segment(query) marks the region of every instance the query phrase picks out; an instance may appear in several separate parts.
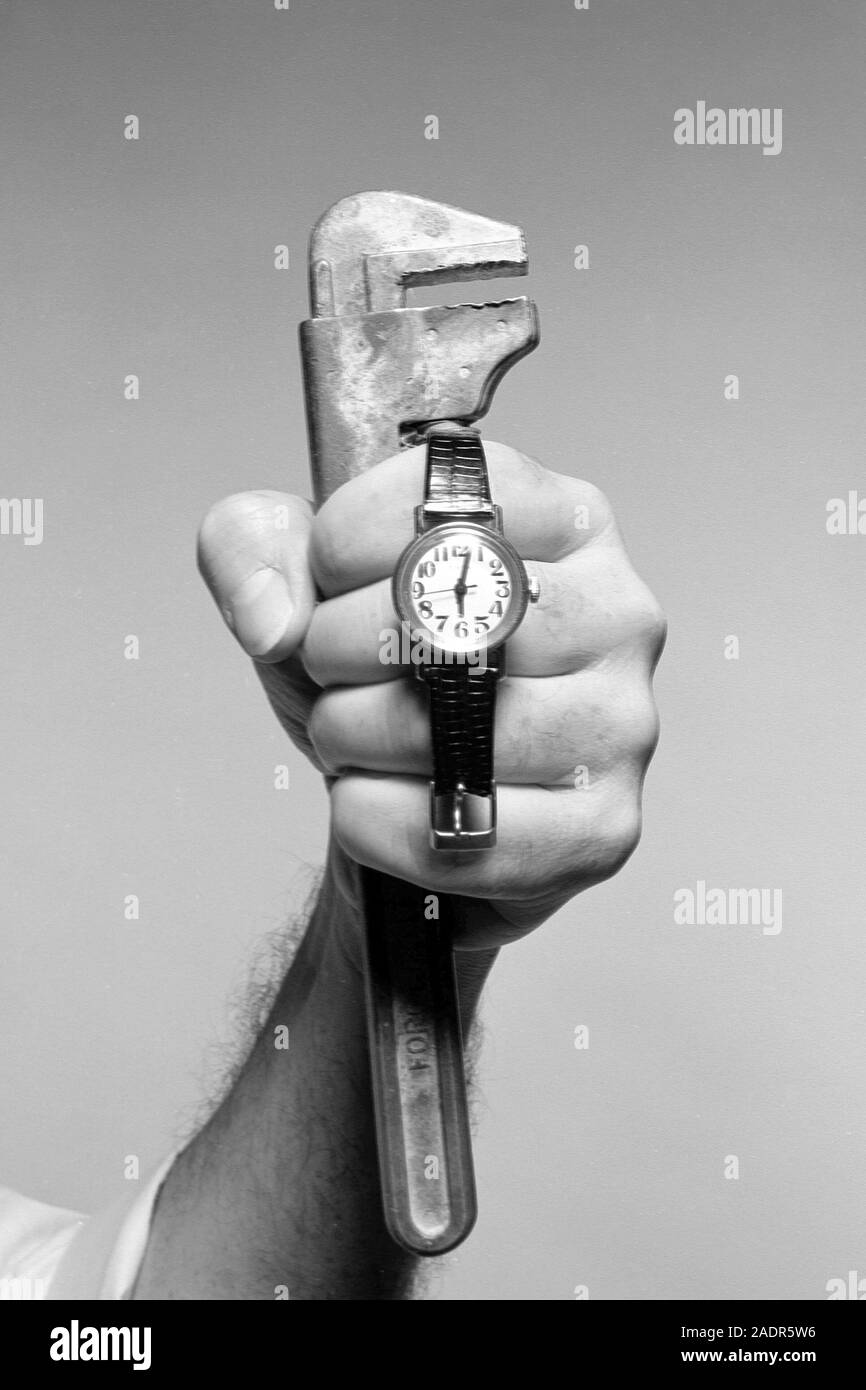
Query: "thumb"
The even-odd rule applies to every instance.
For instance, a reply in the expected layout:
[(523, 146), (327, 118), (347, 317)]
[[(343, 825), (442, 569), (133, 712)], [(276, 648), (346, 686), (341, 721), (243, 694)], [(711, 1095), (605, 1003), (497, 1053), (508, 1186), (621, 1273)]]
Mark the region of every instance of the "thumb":
[(290, 657), (305, 635), (317, 599), (308, 559), (313, 516), (312, 505), (301, 498), (274, 491), (264, 490), (230, 495), (211, 508), (200, 527), (197, 549), (198, 567), (225, 620), (248, 655), (261, 662), (276, 663)]

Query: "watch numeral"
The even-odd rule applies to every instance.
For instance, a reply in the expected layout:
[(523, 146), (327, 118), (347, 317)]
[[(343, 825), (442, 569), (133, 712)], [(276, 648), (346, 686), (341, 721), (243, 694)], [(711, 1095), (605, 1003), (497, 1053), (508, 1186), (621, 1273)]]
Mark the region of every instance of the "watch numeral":
[(489, 610), (488, 615), (492, 617), (503, 617), (503, 610), (502, 603), (497, 601), (493, 604)]
[(501, 583), (496, 590), (496, 597), (499, 599), (507, 598), (510, 594), (510, 586), (506, 583)]
[(429, 619), (433, 617), (433, 612), (432, 603), (427, 600), (424, 600), (419, 603), (419, 613), (422, 618)]
[(437, 631), (442, 632), (444, 629), (448, 619), (448, 615), (436, 614), (436, 619), (438, 623)]
[(419, 576), (426, 578), (431, 578), (435, 576), (436, 572), (436, 564), (432, 561), (427, 560), (419, 564), (418, 569)]
[(422, 597), (425, 591), (424, 589), (424, 585), (418, 581), (414, 581), (412, 585), (412, 596), (417, 599)]
[(454, 626), (454, 634), (459, 639), (464, 639), (468, 637), (469, 633), (468, 623), (466, 621), (458, 620)]

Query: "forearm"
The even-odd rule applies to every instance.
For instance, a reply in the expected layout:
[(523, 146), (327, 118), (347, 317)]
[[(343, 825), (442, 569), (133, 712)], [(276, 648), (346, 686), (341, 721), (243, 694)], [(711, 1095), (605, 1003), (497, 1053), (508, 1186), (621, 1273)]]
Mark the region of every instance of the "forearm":
[[(160, 1193), (146, 1256), (134, 1293), (136, 1299), (274, 1299), (283, 1287), (292, 1299), (401, 1299), (409, 1297), (415, 1259), (392, 1242), (382, 1221), (366, 1034), (363, 978), (346, 946), (359, 926), (328, 875), (303, 942), (280, 989), (267, 1022), (235, 1084), (210, 1121), (176, 1161)], [(457, 954), (462, 1014), (466, 1033), (482, 985), (496, 952), (461, 953)]]

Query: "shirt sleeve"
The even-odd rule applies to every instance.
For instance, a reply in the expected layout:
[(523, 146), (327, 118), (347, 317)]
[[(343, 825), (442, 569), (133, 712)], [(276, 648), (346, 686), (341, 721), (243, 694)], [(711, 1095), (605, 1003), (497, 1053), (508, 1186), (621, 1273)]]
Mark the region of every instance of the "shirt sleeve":
[(177, 1154), (171, 1153), (145, 1183), (93, 1217), (37, 1202), (8, 1189), (0, 1188), (0, 1298), (117, 1300), (129, 1298), (141, 1265), (148, 1240), (154, 1206), (164, 1180)]

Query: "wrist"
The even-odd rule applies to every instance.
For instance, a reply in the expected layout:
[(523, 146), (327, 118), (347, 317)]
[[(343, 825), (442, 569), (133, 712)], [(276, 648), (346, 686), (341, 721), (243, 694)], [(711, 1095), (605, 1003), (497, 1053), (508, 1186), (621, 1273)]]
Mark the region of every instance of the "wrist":
[(499, 947), (481, 950), (461, 950), (454, 953), (455, 968), (460, 1016), (464, 1039), (468, 1038), (483, 988), (487, 978), (498, 955)]
[(324, 876), (314, 915), (314, 924), (328, 937), (329, 953), (362, 981), (364, 976), (364, 919), (360, 869), (331, 836)]
[[(331, 966), (341, 968), (363, 983), (365, 966), (364, 917), (360, 867), (331, 839), (326, 870), (310, 930), (321, 933), (326, 943), (327, 957)], [(498, 946), (471, 949), (458, 949), (453, 953), (462, 1028), (467, 1036), (485, 982), (498, 954)]]

